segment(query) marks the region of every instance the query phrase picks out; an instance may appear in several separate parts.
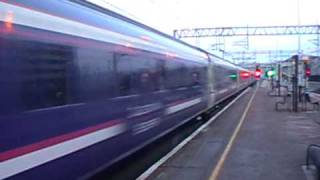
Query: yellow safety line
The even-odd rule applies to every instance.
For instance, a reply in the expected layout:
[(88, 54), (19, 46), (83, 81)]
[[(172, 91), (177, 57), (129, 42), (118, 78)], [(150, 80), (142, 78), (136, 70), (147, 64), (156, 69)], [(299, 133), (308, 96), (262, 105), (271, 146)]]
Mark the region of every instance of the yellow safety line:
[(228, 155), (235, 140), (240, 130), (243, 123), (250, 108), (253, 100), (257, 92), (259, 86), (257, 86), (254, 93), (250, 99), (244, 112), (241, 117), (240, 121), (231, 137), (228, 144), (227, 145), (221, 157), (218, 162), (218, 163), (212, 173), (209, 179), (210, 180), (217, 180), (225, 161)]

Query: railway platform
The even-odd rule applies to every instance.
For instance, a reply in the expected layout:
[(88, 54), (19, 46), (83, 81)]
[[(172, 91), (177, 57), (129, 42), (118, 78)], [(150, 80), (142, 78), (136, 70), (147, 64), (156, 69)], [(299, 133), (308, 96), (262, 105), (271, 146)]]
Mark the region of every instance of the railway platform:
[(304, 172), (302, 167), (305, 165), (306, 154), (306, 150), (309, 144), (320, 144), (320, 125), (319, 123), (320, 111), (309, 111), (296, 113), (287, 111), (275, 111), (276, 97), (270, 97), (268, 94), (269, 89), (261, 83), (249, 89), (236, 101), (228, 108), (218, 116), (205, 128), (174, 155), (164, 162), (160, 160), (157, 167), (153, 167), (138, 179), (159, 180), (177, 179), (192, 180), (196, 179), (225, 180), (235, 179), (252, 180), (282, 180), (287, 179), (294, 180), (311, 179)]

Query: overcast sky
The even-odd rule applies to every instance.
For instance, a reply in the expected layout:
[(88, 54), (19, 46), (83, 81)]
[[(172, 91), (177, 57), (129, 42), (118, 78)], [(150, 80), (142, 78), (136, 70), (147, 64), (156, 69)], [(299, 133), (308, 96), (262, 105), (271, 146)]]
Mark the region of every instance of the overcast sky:
[[(128, 16), (171, 35), (174, 29), (205, 27), (238, 26), (251, 26), (274, 25), (294, 25), (298, 24), (298, 17), (300, 17), (300, 25), (311, 25), (320, 23), (320, 15), (319, 11), (320, 5), (320, 0), (255, 0), (137, 0), (133, 1), (127, 0), (89, 0), (99, 4)], [(297, 45), (297, 36), (273, 38), (268, 37), (250, 38), (250, 50), (275, 49), (294, 49)], [(316, 37), (307, 36), (309, 37), (302, 37), (302, 49), (312, 49), (316, 48), (309, 42)], [(226, 50), (239, 50), (239, 47), (233, 47), (234, 42), (242, 39), (226, 39), (225, 46)], [(204, 39), (199, 42), (194, 42), (189, 40), (189, 42), (200, 46), (205, 49), (209, 48), (208, 42), (216, 41), (211, 39)], [(297, 15), (299, 10), (300, 16)]]

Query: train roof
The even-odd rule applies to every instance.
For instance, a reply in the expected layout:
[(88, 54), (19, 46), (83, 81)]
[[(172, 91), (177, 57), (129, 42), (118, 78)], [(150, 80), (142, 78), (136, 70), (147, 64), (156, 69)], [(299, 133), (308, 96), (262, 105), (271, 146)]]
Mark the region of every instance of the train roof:
[(113, 11), (106, 8), (90, 2), (89, 1), (79, 0), (70, 0), (70, 1), (78, 3), (96, 10), (107, 14), (125, 21), (130, 22), (130, 23), (141, 27), (145, 29), (153, 32), (170, 39), (190, 47), (194, 49), (206, 52), (206, 51), (200, 48), (187, 43), (181, 40), (174, 38), (174, 37), (160, 31), (156, 29), (144, 24), (130, 18)]
[[(204, 50), (198, 47), (194, 46), (182, 41), (162, 32), (144, 24), (115, 12), (108, 9), (87, 1), (79, 0), (68, 0), (70, 1), (81, 5), (100, 12), (107, 15), (121, 20), (131, 24), (146, 31), (142, 33), (146, 33), (154, 38), (158, 39), (160, 43), (161, 42), (166, 44), (170, 44), (170, 47), (175, 47), (175, 52), (179, 51), (183, 51), (177, 56), (184, 56), (184, 57), (188, 54), (192, 54), (197, 57), (201, 59), (208, 59), (207, 55), (205, 55), (209, 53)], [(134, 30), (139, 31), (139, 28)], [(150, 32), (154, 34), (147, 33)]]
[(15, 13), (15, 20), (23, 25), (43, 29), (49, 31), (71, 35), (109, 43), (111, 43), (158, 53), (179, 59), (183, 59), (199, 63), (207, 64), (209, 61), (209, 56), (225, 65), (236, 68), (238, 66), (204, 50), (177, 39), (148, 26), (129, 18), (107, 9), (83, 0), (59, 0), (61, 1), (52, 0), (44, 1), (40, 3), (36, 0), (25, 1), (21, 0), (18, 0), (13, 3), (7, 1), (3, 8), (14, 9)]
[(234, 63), (223, 58), (213, 54), (210, 53), (208, 54), (210, 58), (213, 62), (226, 66), (227, 66), (231, 68), (232, 68), (245, 71), (249, 71), (249, 70), (242, 67)]

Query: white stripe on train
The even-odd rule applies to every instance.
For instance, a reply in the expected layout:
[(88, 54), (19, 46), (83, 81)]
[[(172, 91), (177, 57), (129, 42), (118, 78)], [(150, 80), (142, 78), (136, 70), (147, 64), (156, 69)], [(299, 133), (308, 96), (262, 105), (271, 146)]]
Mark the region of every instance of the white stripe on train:
[(172, 114), (177, 112), (188, 108), (197, 104), (201, 102), (201, 98), (196, 98), (198, 99), (195, 99), (188, 101), (172, 106), (171, 106), (166, 109), (166, 113), (167, 115)]
[(12, 159), (10, 159), (0, 163), (0, 179), (4, 179), (14, 175), (20, 173), (48, 162), (64, 156), (82, 149), (111, 138), (124, 132), (126, 128), (124, 124), (118, 124), (113, 126), (102, 129), (70, 140), (45, 148), (23, 155), (17, 157)]

